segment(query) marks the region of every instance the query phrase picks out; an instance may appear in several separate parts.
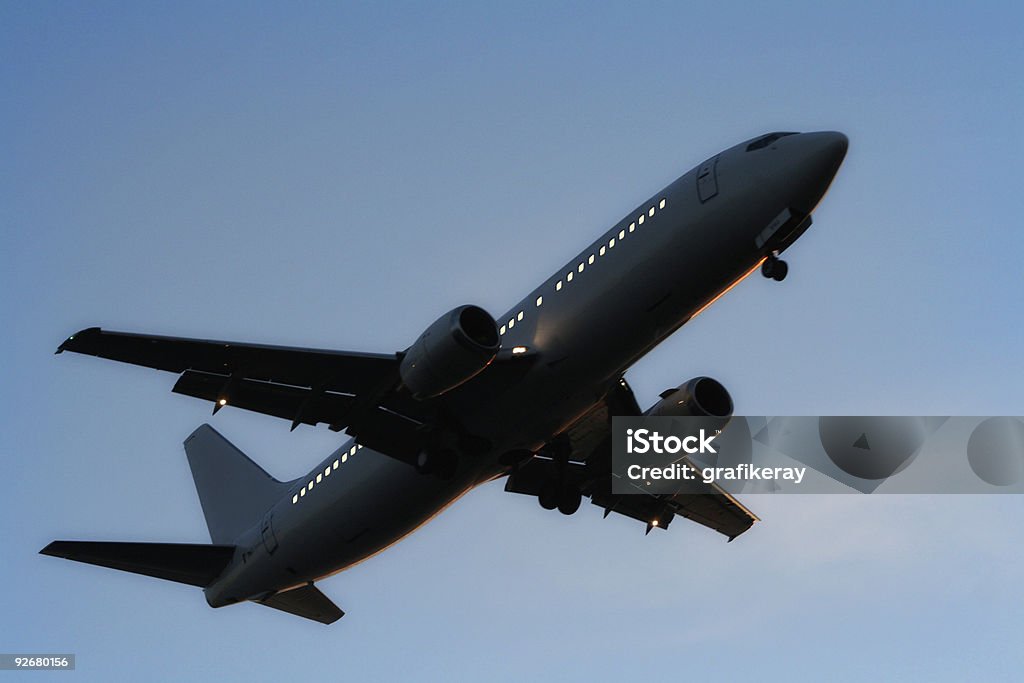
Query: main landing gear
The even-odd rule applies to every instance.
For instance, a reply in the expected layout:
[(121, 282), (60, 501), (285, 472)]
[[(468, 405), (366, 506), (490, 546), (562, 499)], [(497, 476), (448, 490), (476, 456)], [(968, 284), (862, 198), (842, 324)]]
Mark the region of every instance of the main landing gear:
[(568, 437), (563, 435), (550, 442), (542, 452), (551, 459), (547, 475), (543, 481), (537, 495), (540, 505), (547, 510), (558, 509), (563, 515), (572, 515), (579, 509), (582, 499), (580, 488), (575, 484), (570, 482), (567, 473), (568, 463), (572, 450)]
[(764, 277), (772, 279), (776, 281), (781, 281), (785, 279), (788, 273), (788, 266), (787, 262), (780, 259), (773, 253), (768, 255), (766, 259), (762, 264), (761, 272)]
[(577, 487), (566, 483), (561, 484), (555, 479), (549, 479), (543, 484), (538, 496), (538, 501), (543, 508), (549, 510), (558, 509), (563, 515), (572, 515), (579, 509), (582, 499), (581, 493)]

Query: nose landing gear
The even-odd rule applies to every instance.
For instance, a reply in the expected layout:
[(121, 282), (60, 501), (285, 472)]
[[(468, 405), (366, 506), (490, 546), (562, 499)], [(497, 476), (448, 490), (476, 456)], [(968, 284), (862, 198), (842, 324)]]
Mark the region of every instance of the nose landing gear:
[(762, 264), (761, 272), (764, 277), (777, 281), (781, 281), (785, 279), (788, 273), (788, 266), (787, 262), (780, 259), (774, 253), (769, 255)]

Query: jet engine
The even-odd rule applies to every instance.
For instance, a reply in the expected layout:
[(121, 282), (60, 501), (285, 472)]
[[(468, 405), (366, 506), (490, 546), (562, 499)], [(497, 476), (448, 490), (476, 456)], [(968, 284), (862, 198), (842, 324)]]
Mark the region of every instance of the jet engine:
[(399, 368), (401, 380), (417, 400), (435, 397), (450, 391), (478, 374), (495, 358), (500, 343), (497, 325), (492, 316), (478, 306), (465, 305), (456, 308), (442, 316), (427, 328), (405, 353)]
[(721, 419), (723, 427), (732, 416), (733, 404), (730, 394), (722, 384), (710, 377), (700, 376), (691, 379), (676, 388), (667, 390), (660, 394), (661, 400), (644, 413), (645, 416), (662, 417), (705, 417)]

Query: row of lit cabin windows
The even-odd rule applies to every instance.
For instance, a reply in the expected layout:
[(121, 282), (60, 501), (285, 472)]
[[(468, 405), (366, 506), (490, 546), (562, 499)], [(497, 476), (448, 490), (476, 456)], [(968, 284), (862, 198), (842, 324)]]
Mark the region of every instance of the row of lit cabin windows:
[(318, 473), (315, 478), (310, 480), (299, 492), (293, 495), (292, 502), (294, 504), (298, 503), (301, 497), (306, 495), (307, 491), (311, 491), (315, 484), (321, 483), (325, 477), (328, 477), (333, 471), (338, 469), (340, 465), (346, 463), (349, 457), (354, 456), (357, 451), (364, 447), (361, 445), (353, 445), (347, 452), (343, 453), (339, 459), (334, 460), (333, 464), (328, 465), (322, 473)]
[[(646, 218), (653, 218), (657, 210), (665, 208), (667, 200), (662, 198), (656, 207), (652, 205), (645, 213), (640, 213), (635, 221), (631, 222), (629, 226), (620, 230), (617, 235), (610, 238), (606, 246), (602, 245), (595, 254), (590, 254), (586, 260), (580, 262), (575, 270), (569, 270), (564, 279), (565, 284), (572, 282), (575, 274), (582, 273), (587, 265), (593, 265), (598, 257), (602, 257), (619, 242), (623, 241), (627, 234), (635, 232), (638, 225), (644, 225)], [(512, 330), (517, 322), (522, 322), (525, 316), (524, 311), (520, 310), (517, 314), (509, 319), (506, 324), (501, 326), (499, 333), (503, 335), (508, 331)], [(559, 279), (555, 286), (555, 292), (563, 290), (563, 280)], [(538, 296), (535, 302), (536, 307), (541, 307), (543, 303), (543, 296)]]

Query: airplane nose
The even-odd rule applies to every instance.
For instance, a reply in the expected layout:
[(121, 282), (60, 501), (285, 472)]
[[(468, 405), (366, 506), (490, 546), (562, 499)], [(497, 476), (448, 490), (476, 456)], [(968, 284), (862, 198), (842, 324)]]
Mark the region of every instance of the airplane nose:
[(835, 131), (808, 134), (813, 137), (813, 144), (817, 146), (824, 165), (831, 170), (833, 176), (844, 159), (848, 148), (848, 139), (845, 134)]
[(824, 195), (845, 157), (848, 147), (848, 139), (843, 133), (831, 131), (800, 134), (794, 141), (793, 180), (795, 184), (794, 207), (803, 212), (809, 214)]

